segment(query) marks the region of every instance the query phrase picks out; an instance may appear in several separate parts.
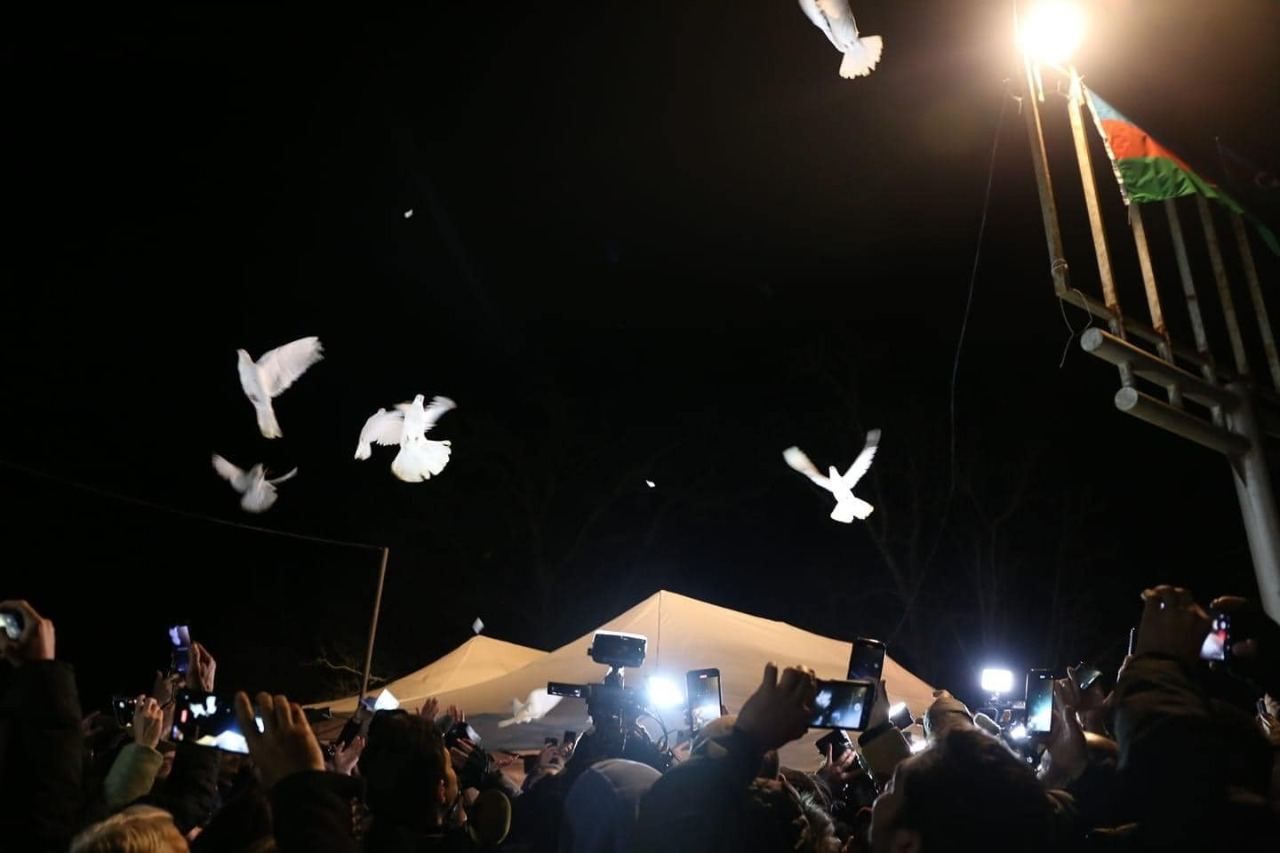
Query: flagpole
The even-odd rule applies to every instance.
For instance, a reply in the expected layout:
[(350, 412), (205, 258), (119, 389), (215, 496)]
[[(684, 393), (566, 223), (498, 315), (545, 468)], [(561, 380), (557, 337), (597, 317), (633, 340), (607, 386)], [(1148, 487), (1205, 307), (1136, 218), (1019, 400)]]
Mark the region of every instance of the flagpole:
[[(1176, 364), (1158, 293), (1154, 270), (1151, 259), (1140, 205), (1135, 202), (1129, 205), (1129, 219), (1138, 256), (1141, 273), (1152, 326), (1162, 340), (1156, 347), (1162, 358), (1171, 364)], [(1168, 400), (1172, 406), (1182, 408), (1182, 393), (1177, 384), (1168, 384), (1167, 389)]]
[[(1123, 340), (1127, 338), (1124, 327), (1124, 322), (1115, 285), (1108, 246), (1101, 216), (1100, 207), (1081, 110), (1082, 92), (1081, 80), (1073, 66), (1070, 70), (1071, 83), (1068, 101), (1068, 111), (1095, 252), (1106, 307), (1113, 313), (1112, 332)], [(1126, 377), (1125, 385), (1131, 384), (1131, 377)]]
[(1232, 210), (1230, 215), (1233, 229), (1241, 257), (1265, 352), (1274, 387), (1280, 391), (1280, 358), (1277, 354), (1276, 344), (1249, 241), (1240, 215)]
[(1225, 269), (1212, 214), (1204, 195), (1196, 192), (1195, 199), (1201, 220), (1212, 268), (1234, 358), (1237, 372), (1241, 378), (1249, 375), (1249, 365)]
[(1197, 351), (1205, 363), (1201, 366), (1202, 375), (1210, 382), (1215, 382), (1215, 373), (1212, 353), (1209, 345), (1189, 260), (1185, 241), (1175, 200), (1166, 198), (1163, 202), (1169, 224), (1173, 246)]
[(389, 547), (383, 547), (377, 581), (376, 591), (367, 643), (360, 693), (357, 702), (357, 708), (359, 708), (367, 693), (370, 679), (373, 654), (380, 613), (389, 554)]

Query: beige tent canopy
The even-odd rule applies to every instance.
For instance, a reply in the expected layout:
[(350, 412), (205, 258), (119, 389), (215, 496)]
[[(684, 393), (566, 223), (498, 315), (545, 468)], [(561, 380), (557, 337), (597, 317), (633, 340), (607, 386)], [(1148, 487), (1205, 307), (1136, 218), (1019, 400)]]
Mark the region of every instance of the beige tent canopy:
[[(422, 668), (378, 688), (375, 693), (387, 688), (405, 707), (417, 709), (427, 698), (462, 689), (477, 683), (494, 679), (519, 669), (539, 658), (546, 656), (547, 652), (476, 634), (451, 652)], [(352, 696), (342, 699), (320, 703), (310, 707), (328, 707), (336, 713), (350, 714), (355, 710), (357, 697)]]
[[(644, 666), (626, 671), (627, 686), (643, 688), (649, 676), (662, 675), (682, 685), (686, 670), (713, 666), (720, 669), (724, 703), (735, 713), (759, 684), (765, 662), (774, 661), (780, 666), (801, 664), (814, 668), (819, 678), (845, 678), (852, 644), (814, 634), (784, 623), (746, 614), (666, 591), (658, 592), (596, 629), (641, 634), (649, 639)], [(544, 737), (559, 737), (567, 728), (582, 732), (587, 726), (585, 701), (567, 697), (538, 721), (499, 727), (496, 723), (513, 715), (513, 700), (524, 702), (534, 690), (545, 689), (548, 682), (599, 683), (608, 669), (592, 661), (587, 652), (595, 630), (549, 653), (478, 637), (420, 671), (390, 684), (391, 691), (409, 709), (417, 708), (428, 695), (436, 695), (442, 707), (452, 704), (462, 708), (489, 748), (528, 749), (541, 747)], [(932, 702), (932, 687), (887, 657), (883, 672), (892, 702), (905, 702), (917, 716)], [(818, 756), (811, 743), (822, 733), (817, 732), (784, 750), (783, 762), (798, 768), (813, 766)], [(681, 708), (661, 712), (664, 724), (673, 732), (683, 726)], [(473, 674), (463, 674), (467, 659), (481, 661), (480, 648), (484, 647), (486, 678), (478, 667)], [(354, 707), (354, 700), (330, 704), (335, 711)]]

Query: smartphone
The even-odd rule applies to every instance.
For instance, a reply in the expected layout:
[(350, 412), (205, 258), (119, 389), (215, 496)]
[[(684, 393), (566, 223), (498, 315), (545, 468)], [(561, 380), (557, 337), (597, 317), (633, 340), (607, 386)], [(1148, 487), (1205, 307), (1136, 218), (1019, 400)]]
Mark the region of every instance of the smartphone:
[(1218, 612), (1214, 614), (1210, 630), (1203, 641), (1200, 656), (1201, 660), (1214, 661), (1223, 661), (1228, 658), (1231, 641), (1230, 626), (1230, 614)]
[(875, 639), (858, 638), (853, 643), (848, 667), (847, 678), (851, 680), (864, 680), (879, 683), (882, 678), (883, 664), (886, 652), (886, 645)]
[(865, 729), (865, 722), (875, 698), (876, 683), (868, 681), (836, 680), (818, 680), (814, 704), (815, 711), (809, 722), (809, 728), (860, 730)]
[(846, 732), (840, 729), (836, 729), (816, 741), (815, 746), (820, 754), (825, 757), (830, 747), (832, 761), (838, 761), (845, 752), (853, 748), (852, 742)]
[(474, 745), (479, 746), (481, 742), (480, 736), (470, 724), (463, 721), (454, 724), (444, 735), (444, 742), (447, 748), (451, 748), (457, 744), (459, 740), (465, 739), (470, 741)]
[(132, 723), (132, 718), (136, 709), (137, 703), (137, 697), (127, 697), (117, 696), (112, 699), (111, 707), (114, 717), (118, 724), (123, 727), (129, 727)]
[(559, 742), (557, 738), (553, 737), (544, 737), (544, 746), (558, 746)]
[(1093, 664), (1085, 662), (1080, 662), (1075, 668), (1077, 688), (1082, 692), (1086, 691), (1102, 676), (1102, 671)]
[(1026, 718), (1026, 729), (1029, 734), (1047, 734), (1050, 730), (1052, 719), (1053, 696), (1052, 694), (1053, 678), (1051, 671), (1042, 669), (1032, 669), (1027, 672), (1025, 700)]
[(721, 716), (722, 694), (719, 668), (707, 668), (687, 671), (686, 676), (686, 693), (692, 731), (697, 731)]
[(889, 708), (889, 718), (891, 723), (900, 730), (904, 730), (913, 725), (915, 721), (909, 707), (905, 703), (901, 702), (894, 705)]
[[(195, 691), (183, 690), (178, 693), (175, 699), (175, 708), (171, 738), (175, 743), (188, 742), (229, 752), (248, 754), (247, 742), (235, 718), (231, 697)], [(262, 720), (255, 710), (255, 721), (259, 731), (263, 730)]]
[(169, 637), (172, 645), (171, 662), (171, 671), (182, 674), (187, 674), (189, 667), (191, 638), (188, 625), (175, 625), (168, 629)]

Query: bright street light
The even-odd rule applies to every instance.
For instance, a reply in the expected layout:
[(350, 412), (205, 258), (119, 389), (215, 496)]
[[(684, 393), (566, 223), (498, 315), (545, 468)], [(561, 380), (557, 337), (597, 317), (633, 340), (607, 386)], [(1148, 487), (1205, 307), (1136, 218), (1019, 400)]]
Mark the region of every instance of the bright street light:
[(671, 679), (660, 676), (652, 676), (647, 679), (647, 691), (649, 704), (656, 709), (664, 709), (671, 708), (681, 705), (684, 701), (684, 695), (678, 684)]
[(1004, 669), (987, 668), (982, 670), (981, 679), (981, 686), (983, 690), (992, 694), (1002, 694), (1011, 692), (1013, 688), (1013, 674), (1010, 670)]
[(1051, 65), (1065, 65), (1082, 43), (1085, 32), (1085, 13), (1078, 3), (1065, 0), (1039, 0), (1032, 5), (1023, 21), (1019, 38), (1021, 48), (1036, 61)]

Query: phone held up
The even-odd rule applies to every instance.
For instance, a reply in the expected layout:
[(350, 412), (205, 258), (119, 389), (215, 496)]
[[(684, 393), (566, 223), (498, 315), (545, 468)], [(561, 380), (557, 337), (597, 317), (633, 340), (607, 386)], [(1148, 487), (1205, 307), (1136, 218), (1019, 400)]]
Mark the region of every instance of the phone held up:
[(692, 731), (699, 731), (712, 721), (721, 716), (722, 696), (720, 673), (719, 668), (706, 668), (687, 671), (686, 676), (686, 696), (691, 727)]
[(883, 677), (883, 665), (886, 653), (886, 647), (884, 643), (875, 639), (859, 638), (853, 642), (846, 678), (850, 680), (880, 682)]
[(844, 680), (818, 680), (814, 704), (814, 713), (809, 722), (809, 728), (864, 730), (871, 708), (875, 701), (877, 686), (875, 682)]
[(1029, 735), (1045, 735), (1049, 733), (1052, 721), (1053, 693), (1053, 676), (1051, 671), (1043, 669), (1032, 669), (1027, 671), (1025, 699), (1026, 719), (1026, 729)]

